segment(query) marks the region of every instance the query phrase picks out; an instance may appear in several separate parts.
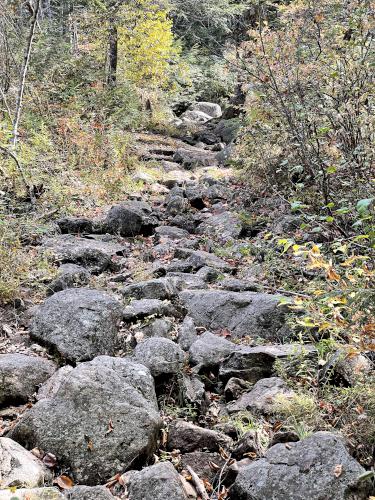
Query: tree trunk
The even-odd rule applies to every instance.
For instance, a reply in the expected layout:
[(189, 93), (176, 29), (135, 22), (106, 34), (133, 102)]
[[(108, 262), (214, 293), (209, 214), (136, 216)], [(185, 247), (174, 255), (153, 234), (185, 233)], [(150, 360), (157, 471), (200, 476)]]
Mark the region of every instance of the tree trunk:
[(116, 86), (117, 72), (118, 47), (118, 30), (115, 21), (111, 19), (110, 24), (108, 35), (108, 65), (107, 84), (112, 87)]

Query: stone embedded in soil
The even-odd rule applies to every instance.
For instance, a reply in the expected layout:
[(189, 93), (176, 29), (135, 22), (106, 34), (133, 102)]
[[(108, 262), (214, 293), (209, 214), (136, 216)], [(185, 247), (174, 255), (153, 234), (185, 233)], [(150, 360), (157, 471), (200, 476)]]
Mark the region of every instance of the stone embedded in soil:
[(154, 229), (158, 225), (158, 221), (152, 212), (152, 208), (147, 203), (140, 201), (128, 201), (118, 205), (116, 205), (111, 208), (105, 220), (104, 225), (107, 231), (111, 234), (118, 234), (124, 237), (130, 237), (140, 235), (148, 236), (152, 234)]
[(74, 486), (73, 488), (66, 490), (65, 494), (66, 500), (109, 500), (114, 499), (113, 495), (110, 492), (105, 486), (95, 486), (91, 487), (87, 486)]
[(115, 241), (102, 238), (84, 238), (69, 234), (65, 234), (50, 238), (46, 238), (43, 242), (42, 247), (43, 249), (53, 253), (58, 261), (62, 263), (72, 263), (80, 265), (86, 268), (91, 272), (96, 273), (100, 273), (106, 270), (113, 268), (115, 260), (126, 254), (128, 250), (128, 244), (120, 244)]
[(100, 356), (89, 362), (81, 363), (66, 376), (56, 393), (49, 399), (43, 399), (39, 401), (23, 415), (10, 434), (11, 438), (30, 449), (36, 447), (54, 454), (60, 466), (70, 468), (75, 482), (91, 486), (104, 483), (115, 474), (137, 464), (145, 463), (155, 451), (158, 434), (162, 424), (158, 411), (153, 378), (146, 367), (127, 359)]
[(133, 300), (129, 305), (124, 308), (123, 314), (124, 320), (129, 321), (133, 321), (141, 319), (150, 316), (175, 316), (177, 313), (176, 309), (173, 306), (169, 301), (164, 301), (157, 299), (142, 299), (140, 300)]
[(148, 367), (151, 373), (154, 377), (171, 374), (176, 374), (180, 372), (183, 366), (185, 355), (181, 348), (171, 340), (159, 337), (156, 337), (145, 340), (137, 345), (134, 351), (134, 359), (138, 362)]
[(55, 294), (49, 298), (41, 305), (34, 318), (32, 324), (31, 335), (35, 339), (55, 350), (62, 356), (71, 361), (85, 361), (102, 354), (113, 354), (116, 348), (118, 328), (122, 317), (122, 306), (108, 294), (100, 291), (83, 288), (76, 288), (62, 291)]
[(36, 488), (52, 481), (52, 475), (50, 471), (39, 459), (16, 442), (11, 439), (4, 437), (0, 437), (0, 488), (7, 488), (15, 487), (20, 488)]
[(176, 470), (170, 462), (161, 462), (130, 474), (127, 486), (129, 494), (129, 500), (188, 500), (188, 496), (184, 488), (182, 480)]
[(218, 290), (196, 290), (192, 291), (183, 291), (179, 296), (182, 304), (193, 319), (196, 325), (203, 326), (212, 331), (227, 329), (234, 339), (238, 339), (248, 336), (254, 339), (279, 340), (286, 336), (285, 319), (285, 308), (279, 306), (279, 296), (253, 292), (230, 292)]
[(200, 368), (209, 368), (214, 367), (220, 364), (224, 358), (240, 348), (237, 345), (232, 343), (224, 338), (209, 332), (205, 332), (192, 344), (189, 350), (190, 362)]
[(219, 432), (197, 426), (189, 422), (182, 420), (176, 420), (171, 423), (168, 435), (167, 448), (170, 450), (178, 449), (183, 453), (206, 449), (210, 451), (219, 451), (220, 448), (229, 448), (232, 444), (231, 438)]
[(53, 375), (58, 367), (52, 362), (43, 358), (24, 355), (25, 354), (0, 354), (0, 406), (23, 403), (28, 402), (40, 385)]
[(271, 378), (262, 379), (257, 382), (251, 390), (242, 394), (239, 399), (227, 405), (227, 409), (230, 414), (244, 411), (248, 411), (257, 413), (268, 414), (272, 412), (275, 403), (278, 397), (290, 398), (294, 395), (293, 391), (289, 390), (286, 386), (284, 381), (277, 377), (269, 377)]
[(280, 359), (297, 359), (303, 357), (313, 356), (317, 357), (317, 353), (314, 347), (307, 344), (302, 346), (299, 344), (285, 344), (281, 345), (264, 345), (253, 347), (243, 346), (224, 360), (220, 367), (219, 376), (222, 380), (226, 381), (233, 376), (254, 383), (261, 379), (271, 376), (275, 360)]
[(278, 444), (270, 448), (264, 457), (240, 469), (235, 482), (231, 489), (231, 498), (238, 500), (265, 500), (273, 498), (280, 500), (304, 500), (308, 499), (325, 500), (367, 500), (371, 490), (371, 480), (360, 480), (361, 475), (365, 473), (365, 469), (349, 455), (340, 437), (328, 432), (318, 432), (298, 443)]

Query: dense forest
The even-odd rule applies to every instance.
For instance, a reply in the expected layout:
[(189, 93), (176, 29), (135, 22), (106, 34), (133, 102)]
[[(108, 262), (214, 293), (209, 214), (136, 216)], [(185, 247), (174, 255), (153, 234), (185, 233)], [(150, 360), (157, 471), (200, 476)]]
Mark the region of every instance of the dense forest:
[(365, 0), (0, 0), (0, 500), (106, 500), (161, 500), (370, 500), (375, 498), (375, 224), (375, 1)]

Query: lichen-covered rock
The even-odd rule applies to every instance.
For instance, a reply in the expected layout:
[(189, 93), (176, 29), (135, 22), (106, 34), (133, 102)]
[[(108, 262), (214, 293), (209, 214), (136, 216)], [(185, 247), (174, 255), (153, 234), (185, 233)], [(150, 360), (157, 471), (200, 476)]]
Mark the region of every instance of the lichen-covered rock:
[(73, 361), (82, 361), (89, 360), (101, 354), (113, 354), (116, 346), (118, 329), (122, 316), (122, 306), (109, 295), (101, 291), (81, 288), (63, 290), (55, 294), (46, 300), (36, 313), (32, 323), (32, 337), (55, 350), (66, 359)]
[(55, 394), (39, 401), (25, 413), (11, 432), (10, 437), (28, 448), (38, 447), (56, 455), (60, 465), (71, 469), (75, 482), (91, 486), (104, 483), (115, 474), (130, 467), (135, 460), (139, 463), (150, 458), (154, 452), (159, 431), (162, 423), (158, 411), (153, 378), (146, 367), (128, 359), (100, 356), (89, 362), (82, 363), (68, 373)]
[(25, 354), (0, 354), (0, 406), (14, 404), (25, 403), (31, 398), (41, 384), (45, 382), (56, 371), (57, 367), (54, 363), (43, 358), (24, 355)]
[(239, 469), (239, 473), (230, 493), (230, 498), (238, 500), (268, 500), (272, 499), (283, 500), (367, 500), (370, 490), (370, 482), (359, 478), (366, 471), (359, 463), (350, 456), (339, 436), (326, 432), (318, 432), (298, 443), (278, 444), (268, 450), (265, 457)]

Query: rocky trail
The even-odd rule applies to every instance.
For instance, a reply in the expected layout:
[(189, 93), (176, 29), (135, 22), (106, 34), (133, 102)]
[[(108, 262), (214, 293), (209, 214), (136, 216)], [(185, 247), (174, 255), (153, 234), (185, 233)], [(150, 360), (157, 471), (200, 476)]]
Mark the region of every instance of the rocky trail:
[(49, 295), (42, 303), (27, 309), (19, 318), (17, 327), (0, 341), (0, 499), (89, 499), (170, 500), (205, 499), (260, 500), (367, 499), (370, 491), (365, 469), (351, 456), (340, 434), (319, 431), (303, 439), (273, 417), (273, 403), (281, 396), (288, 399), (293, 392), (275, 368), (302, 362), (319, 363), (315, 346), (299, 344), (293, 337), (287, 319), (290, 312), (280, 301), (283, 290), (273, 284), (262, 264), (262, 252), (252, 252), (266, 232), (281, 233), (295, 221), (283, 200), (270, 199), (251, 200), (231, 169), (223, 165), (230, 153), (233, 131), (217, 119), (207, 122), (185, 140), (153, 134), (136, 135), (138, 157), (164, 171), (163, 180), (156, 182), (144, 173), (136, 178), (144, 184), (143, 191), (95, 218), (87, 217), (58, 219), (55, 233), (43, 238), (36, 250), (47, 254), (59, 264), (59, 273), (48, 286)]

